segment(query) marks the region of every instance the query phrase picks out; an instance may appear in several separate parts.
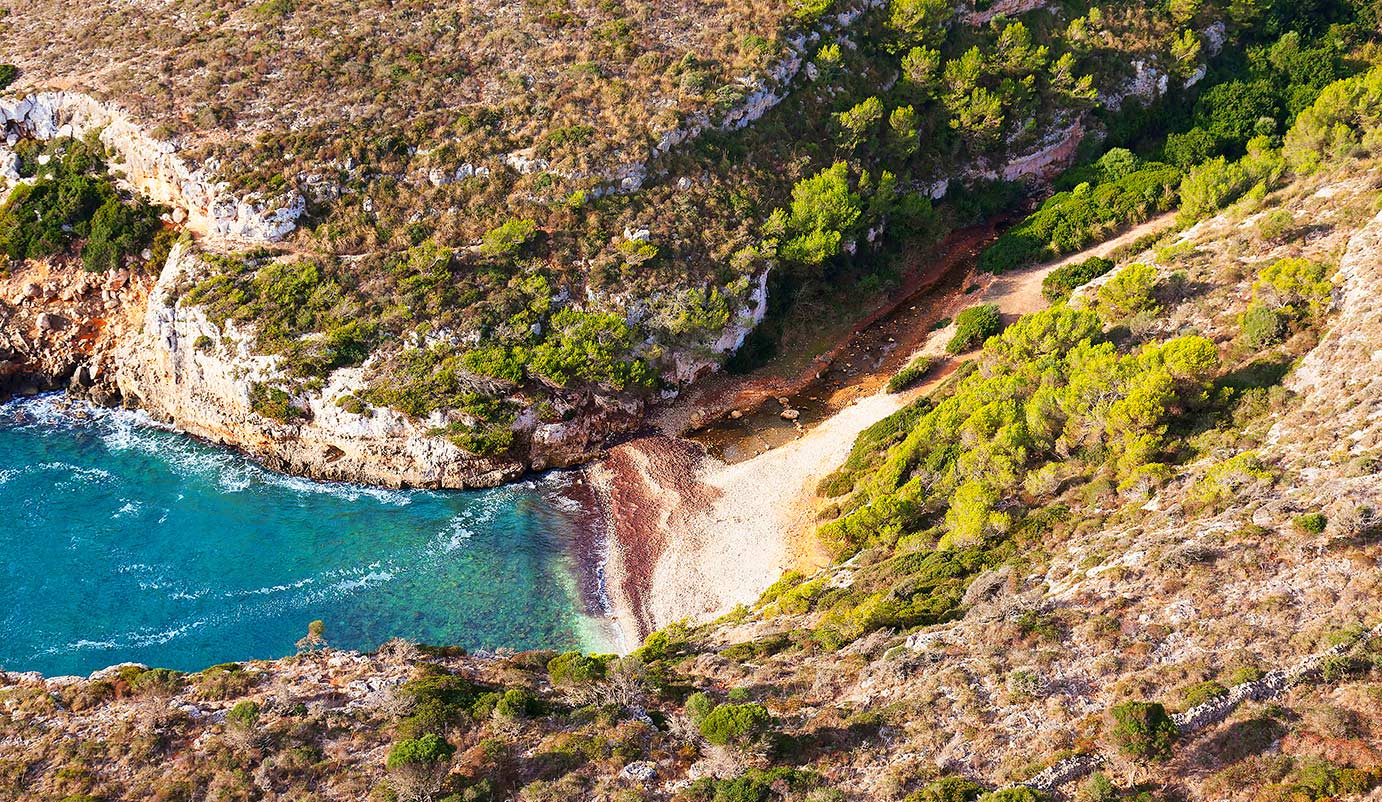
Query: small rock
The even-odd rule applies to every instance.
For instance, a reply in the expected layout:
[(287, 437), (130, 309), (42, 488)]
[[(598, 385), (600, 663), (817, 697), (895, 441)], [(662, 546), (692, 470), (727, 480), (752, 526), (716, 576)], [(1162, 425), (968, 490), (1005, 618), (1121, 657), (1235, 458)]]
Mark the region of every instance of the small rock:
[(34, 299), (39, 298), (42, 294), (42, 289), (37, 283), (30, 283), (23, 288), (23, 298)]
[(655, 764), (649, 761), (636, 761), (625, 766), (620, 773), (621, 778), (630, 779), (641, 782), (646, 782), (654, 778), (657, 773), (657, 768)]
[(188, 216), (187, 211), (182, 208), (175, 208), (172, 213), (172, 219), (175, 224), (182, 224), (187, 220)]
[(738, 410), (734, 410), (730, 412), (729, 418), (737, 420), (742, 418), (742, 413)]
[(795, 421), (800, 417), (800, 413), (797, 409), (787, 408), (780, 413), (780, 417), (785, 420), (791, 421)]
[(37, 328), (41, 332), (51, 332), (63, 327), (67, 323), (64, 319), (57, 315), (49, 313), (41, 313), (37, 316), (36, 323)]

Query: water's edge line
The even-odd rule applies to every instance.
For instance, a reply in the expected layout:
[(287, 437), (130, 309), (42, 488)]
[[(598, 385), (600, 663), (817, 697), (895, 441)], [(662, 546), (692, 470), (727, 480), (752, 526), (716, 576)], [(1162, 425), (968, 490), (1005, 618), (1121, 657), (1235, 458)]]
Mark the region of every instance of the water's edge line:
[[(597, 651), (609, 645), (620, 654), (627, 653), (629, 646), (617, 607), (609, 591), (608, 578), (613, 558), (612, 512), (588, 466), (530, 474), (525, 481), (513, 484), (545, 489), (548, 494), (562, 497), (576, 504), (574, 518), (593, 535), (581, 547), (572, 549), (579, 607), (574, 611), (584, 614), (595, 627), (594, 638), (582, 638), (584, 648)], [(183, 437), (226, 454), (233, 454), (268, 474), (324, 487), (354, 490), (432, 494), (464, 493), (469, 491), (422, 488), (393, 488), (356, 482), (325, 480), (273, 469), (240, 448), (199, 437), (172, 424), (156, 420), (143, 411), (102, 405), (69, 396), (66, 392), (59, 390), (30, 395), (17, 395), (0, 400), (0, 406), (43, 404), (52, 412), (75, 421), (111, 415), (125, 417), (134, 425)], [(56, 427), (56, 422), (34, 414), (31, 423)], [(373, 652), (360, 649), (337, 649), (332, 651), (367, 656)], [(93, 672), (98, 674), (131, 662), (121, 661)], [(273, 662), (281, 658), (249, 658), (245, 662)], [(583, 581), (587, 577), (594, 580), (589, 584)], [(0, 674), (11, 673), (0, 667)]]

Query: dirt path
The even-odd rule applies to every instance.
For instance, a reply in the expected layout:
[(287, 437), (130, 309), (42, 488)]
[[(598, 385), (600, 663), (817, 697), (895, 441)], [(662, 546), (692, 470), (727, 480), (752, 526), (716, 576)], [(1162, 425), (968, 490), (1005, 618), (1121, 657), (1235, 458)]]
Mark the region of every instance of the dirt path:
[[(942, 358), (954, 325), (938, 328), (931, 323), (978, 303), (995, 303), (1009, 319), (1044, 307), (1040, 283), (1056, 266), (1108, 253), (1168, 224), (1165, 216), (1141, 225), (1103, 244), (1063, 260), (998, 276), (973, 273), (971, 265), (943, 259), (948, 268), (925, 285), (938, 290), (914, 292), (871, 317), (871, 323), (832, 351), (834, 361), (786, 400), (803, 415), (794, 421), (783, 420), (771, 393), (753, 402), (765, 409), (699, 432), (694, 441), (663, 435), (635, 439), (613, 448), (605, 464), (591, 471), (602, 491), (613, 526), (610, 569), (613, 605), (630, 644), (654, 629), (680, 619), (707, 620), (755, 599), (786, 570), (818, 568), (826, 559), (811, 534), (815, 517), (815, 484), (845, 460), (859, 434), (939, 383), (954, 365), (970, 357), (950, 358), (927, 383), (905, 394), (889, 394), (880, 388), (898, 368), (921, 354)], [(769, 384), (747, 388), (744, 393), (762, 393)], [(953, 281), (956, 268), (963, 268), (962, 281)]]

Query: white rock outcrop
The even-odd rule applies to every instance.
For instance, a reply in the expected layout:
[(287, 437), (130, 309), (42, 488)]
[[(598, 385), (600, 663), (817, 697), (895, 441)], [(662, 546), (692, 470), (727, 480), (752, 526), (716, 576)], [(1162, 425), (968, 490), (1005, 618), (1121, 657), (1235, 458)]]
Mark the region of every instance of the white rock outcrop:
[(335, 370), (321, 391), (304, 394), (293, 399), (307, 412), (303, 420), (282, 423), (254, 412), (249, 396), (253, 383), (276, 376), (276, 358), (252, 353), (253, 334), (228, 323), (224, 332), (207, 318), (203, 308), (183, 305), (177, 298), (177, 286), (198, 275), (198, 256), (181, 242), (173, 250), (159, 280), (150, 293), (142, 331), (121, 343), (116, 355), (115, 381), (122, 398), (198, 437), (239, 448), (275, 469), (316, 478), (357, 481), (390, 486), (451, 487), (490, 487), (515, 479), (525, 467), (514, 459), (489, 460), (471, 455), (442, 437), (430, 436), (428, 422), (415, 421), (390, 408), (369, 408), (366, 415), (348, 412), (335, 402), (364, 388), (362, 368)]
[[(306, 208), (305, 198), (295, 191), (276, 199), (253, 195), (239, 198), (205, 166), (190, 166), (177, 155), (175, 145), (150, 136), (125, 113), (82, 93), (56, 91), (35, 93), (18, 99), (0, 99), (0, 125), (12, 139), (19, 135), (45, 140), (61, 137), (83, 138), (95, 132), (113, 155), (111, 167), (123, 173), (125, 180), (155, 203), (170, 206), (184, 214), (186, 227), (199, 235), (216, 239), (245, 242), (277, 242), (293, 231)], [(13, 169), (13, 156), (8, 144), (0, 149), (0, 175), (19, 177)]]

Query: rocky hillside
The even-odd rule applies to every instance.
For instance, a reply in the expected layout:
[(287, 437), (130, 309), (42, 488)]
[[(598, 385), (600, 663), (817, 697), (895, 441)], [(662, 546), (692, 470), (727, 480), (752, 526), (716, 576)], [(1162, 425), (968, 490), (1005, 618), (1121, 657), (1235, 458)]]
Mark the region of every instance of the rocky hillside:
[[(10, 200), (0, 235), (15, 270), (31, 260), (158, 274), (157, 306), (127, 311), (179, 332), (112, 352), (149, 355), (101, 395), (131, 389), (126, 401), (294, 470), (394, 484), (489, 485), (528, 469), (583, 461), (694, 380), (732, 360), (749, 369), (770, 356), (799, 299), (832, 298), (842, 332), (907, 280), (913, 255), (957, 226), (1011, 212), (1073, 161), (1087, 166), (1109, 145), (1133, 146), (1145, 160), (1135, 175), (1085, 172), (1101, 190), (1072, 229), (1009, 247), (1000, 263), (1029, 263), (1042, 247), (1068, 251), (1102, 230), (1142, 219), (1173, 204), (1184, 171), (1219, 156), (1237, 158), (1252, 136), (1278, 134), (1326, 83), (1357, 71), (1369, 58), (1372, 12), (1363, 6), (1239, 8), (1227, 2), (1107, 7), (857, 0), (720, 4), (638, 3), (320, 3), (262, 2), (5, 5), (7, 42), (0, 175), (24, 197)], [(106, 174), (131, 211), (98, 213), (110, 198), (48, 210), (53, 186)], [(170, 263), (170, 242), (185, 230), (195, 241)], [(170, 364), (192, 385), (168, 395)], [(41, 222), (47, 210), (65, 218), (57, 232)], [(115, 364), (91, 364), (88, 371), (115, 377)]]
[(1375, 140), (1382, 71), (1329, 87), (1283, 138), (1231, 164), (1259, 178), (1207, 206), (1182, 203), (1180, 230), (1097, 263), (1078, 262), (1048, 275), (1049, 308), (1009, 321), (981, 345), (957, 322), (951, 375), (861, 436), (851, 457), (819, 488), (819, 535), (840, 561), (812, 576), (788, 574), (756, 604), (711, 623), (664, 627), (629, 657), (544, 653), (476, 655), (394, 642), (372, 656), (320, 648), (331, 632), (312, 626), (294, 659), (213, 667), (193, 675), (125, 665), (83, 679), (0, 674), (0, 797), (31, 800), (197, 799), (674, 800), (685, 802), (868, 800), (1034, 802), (1054, 795), (1092, 802), (1168, 799), (1315, 800), (1364, 797), (1382, 784), (1382, 614), (1379, 608), (1379, 392), (1374, 355), (1382, 351), (1382, 169)]

